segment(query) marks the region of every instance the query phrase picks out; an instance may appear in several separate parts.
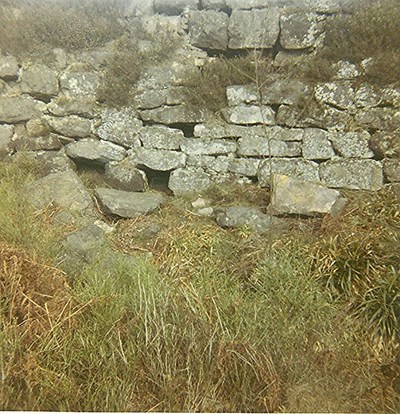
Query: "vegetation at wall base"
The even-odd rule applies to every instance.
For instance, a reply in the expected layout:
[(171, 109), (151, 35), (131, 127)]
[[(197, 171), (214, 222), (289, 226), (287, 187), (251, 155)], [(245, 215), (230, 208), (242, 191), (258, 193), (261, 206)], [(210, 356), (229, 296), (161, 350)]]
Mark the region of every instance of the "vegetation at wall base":
[[(384, 190), (373, 194), (348, 194), (349, 204), (344, 215), (338, 218), (326, 218), (305, 229), (294, 224), (291, 232), (280, 238), (270, 239), (257, 235), (248, 229), (222, 230), (207, 218), (195, 217), (187, 211), (185, 201), (174, 201), (150, 219), (159, 221), (163, 229), (154, 242), (146, 245), (140, 239), (127, 241), (133, 220), (121, 221), (112, 241), (115, 247), (136, 255), (135, 265), (123, 255), (111, 269), (95, 263), (73, 279), (53, 266), (59, 237), (72, 229), (55, 234), (50, 231), (51, 210), (13, 221), (14, 231), (10, 232), (2, 218), (0, 255), (1, 323), (1, 409), (15, 410), (112, 411), (156, 411), (359, 412), (398, 412), (400, 402), (398, 333), (399, 329), (398, 239), (399, 214), (394, 192)], [(1, 217), (10, 219), (19, 214), (25, 184), (34, 178), (36, 169), (26, 165), (0, 164)], [(355, 275), (347, 285), (340, 281), (347, 274)], [(4, 196), (14, 186), (14, 197), (11, 201)], [(153, 256), (138, 258), (137, 253), (145, 250)], [(226, 196), (214, 193), (215, 201)], [(43, 239), (48, 253), (43, 254)]]

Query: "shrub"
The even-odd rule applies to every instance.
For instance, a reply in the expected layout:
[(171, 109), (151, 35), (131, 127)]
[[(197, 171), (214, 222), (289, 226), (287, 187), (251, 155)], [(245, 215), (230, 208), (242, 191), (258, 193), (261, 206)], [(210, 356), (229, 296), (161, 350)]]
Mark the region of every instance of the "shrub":
[(61, 48), (71, 51), (85, 49), (102, 45), (120, 36), (124, 31), (119, 19), (123, 13), (125, 0), (94, 0), (89, 2), (81, 0), (45, 0), (41, 2), (34, 2), (27, 0), (22, 0), (18, 5), (18, 9), (13, 9), (11, 4), (0, 7), (0, 51), (16, 55), (31, 53), (39, 55), (49, 52), (54, 48)]

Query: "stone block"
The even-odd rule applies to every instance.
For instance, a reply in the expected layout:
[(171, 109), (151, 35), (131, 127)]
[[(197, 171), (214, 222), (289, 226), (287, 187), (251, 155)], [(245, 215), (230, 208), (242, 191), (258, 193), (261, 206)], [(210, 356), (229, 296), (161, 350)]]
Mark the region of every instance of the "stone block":
[(15, 57), (11, 56), (0, 55), (0, 79), (9, 80), (14, 80), (18, 78), (19, 66), (17, 61)]
[(282, 141), (274, 139), (269, 139), (269, 137), (257, 136), (250, 136), (239, 139), (238, 144), (238, 155), (248, 157), (246, 156), (254, 157), (261, 156), (284, 157), (296, 157), (301, 156), (302, 147), (300, 142), (292, 141)]
[(6, 123), (11, 124), (25, 122), (31, 119), (40, 118), (43, 114), (44, 109), (45, 111), (45, 104), (42, 102), (33, 99), (29, 97), (21, 96), (15, 97), (0, 97), (0, 123)]
[(179, 150), (182, 142), (185, 138), (182, 130), (171, 128), (164, 126), (146, 126), (148, 127), (141, 128), (137, 136), (140, 141), (145, 148), (159, 149), (172, 150)]
[(171, 173), (168, 186), (171, 191), (177, 196), (188, 194), (193, 194), (195, 193), (200, 194), (209, 188), (212, 184), (210, 177), (203, 169), (199, 168), (190, 167), (188, 168), (180, 168), (173, 171)]
[(67, 117), (53, 117), (47, 116), (44, 118), (50, 127), (52, 131), (58, 134), (73, 138), (82, 138), (90, 136), (92, 127), (92, 121), (75, 115), (72, 115)]
[(369, 147), (370, 134), (365, 131), (361, 132), (344, 132), (330, 133), (329, 138), (332, 143), (334, 149), (341, 157), (348, 158), (373, 158), (374, 154)]
[(400, 182), (400, 159), (385, 159), (383, 162), (383, 169), (384, 175), (387, 181), (392, 182)]
[(236, 174), (246, 176), (253, 177), (257, 176), (258, 170), (261, 162), (262, 161), (258, 159), (242, 158), (237, 158), (232, 160), (231, 160), (229, 164), (228, 171)]
[(186, 155), (180, 152), (174, 151), (153, 149), (141, 148), (137, 148), (129, 150), (129, 160), (139, 166), (144, 166), (156, 171), (168, 171), (183, 167), (186, 165)]
[(143, 121), (156, 123), (161, 124), (169, 125), (180, 124), (197, 124), (206, 121), (207, 117), (207, 112), (200, 110), (188, 108), (187, 106), (183, 105), (178, 105), (176, 106), (165, 106), (157, 108), (146, 110), (140, 111), (140, 116)]
[(22, 91), (39, 99), (49, 99), (58, 94), (59, 86), (58, 73), (54, 70), (42, 64), (35, 64), (22, 71), (20, 77)]
[(188, 155), (224, 155), (236, 152), (237, 145), (234, 141), (224, 140), (212, 140), (210, 141), (197, 138), (186, 138), (182, 141), (181, 148), (182, 152)]
[(125, 191), (138, 192), (145, 192), (148, 188), (148, 181), (145, 172), (136, 168), (134, 164), (131, 163), (126, 160), (118, 163), (110, 163), (106, 164), (105, 169), (105, 180), (112, 188)]
[(227, 122), (232, 124), (241, 125), (253, 125), (260, 124), (271, 125), (275, 125), (275, 113), (273, 109), (269, 106), (245, 105), (238, 105), (238, 106), (227, 108), (224, 110), (223, 114)]
[(325, 160), (333, 158), (335, 156), (335, 152), (329, 139), (330, 135), (327, 131), (321, 129), (315, 128), (308, 128), (304, 130), (303, 144), (302, 149), (302, 154), (305, 159), (312, 160)]

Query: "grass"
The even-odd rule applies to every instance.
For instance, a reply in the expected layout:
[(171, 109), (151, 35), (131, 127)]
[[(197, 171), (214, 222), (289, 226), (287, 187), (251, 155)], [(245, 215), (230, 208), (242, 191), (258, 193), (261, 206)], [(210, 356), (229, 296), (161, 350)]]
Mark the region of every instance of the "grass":
[(21, 0), (18, 5), (18, 14), (12, 8), (14, 2), (5, 2), (0, 8), (0, 48), (3, 52), (15, 55), (24, 55), (31, 54), (40, 56), (50, 52), (55, 48), (62, 48), (68, 51), (75, 51), (100, 46), (121, 36), (124, 31), (119, 19), (122, 16), (125, 5), (125, 0), (95, 0), (88, 2), (77, 0), (47, 0), (40, 2), (34, 2), (27, 0)]

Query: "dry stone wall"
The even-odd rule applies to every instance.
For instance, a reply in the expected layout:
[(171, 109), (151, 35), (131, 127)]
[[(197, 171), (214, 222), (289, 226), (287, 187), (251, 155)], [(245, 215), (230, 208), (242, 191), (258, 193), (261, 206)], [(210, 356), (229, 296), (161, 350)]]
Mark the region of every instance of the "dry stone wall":
[[(96, 90), (103, 80), (102, 64), (108, 50), (89, 51), (72, 57), (59, 50), (54, 52), (54, 62), (49, 64), (28, 64), (10, 56), (0, 55), (0, 157), (12, 157), (23, 149), (40, 160), (47, 171), (53, 173), (68, 171), (82, 163), (103, 168), (110, 186), (126, 191), (144, 191), (149, 187), (146, 174), (158, 172), (167, 175), (169, 188), (176, 195), (201, 191), (213, 184), (233, 180), (240, 182), (257, 182), (262, 186), (270, 186), (272, 174), (285, 175), (334, 188), (378, 190), (387, 182), (400, 182), (400, 89), (388, 87), (381, 89), (355, 81), (363, 70), (345, 62), (338, 63), (336, 80), (315, 86), (300, 80), (273, 79), (260, 90), (254, 85), (232, 85), (226, 89), (228, 106), (222, 109), (224, 120), (215, 120), (205, 111), (190, 107), (185, 103), (184, 84), (185, 74), (199, 69), (199, 62), (204, 61), (210, 51), (234, 49), (276, 48), (277, 55), (292, 50), (306, 50), (317, 46), (323, 31), (323, 23), (329, 14), (338, 12), (338, 2), (332, 1), (305, 3), (307, 10), (293, 10), (293, 4), (266, 0), (241, 1), (237, 0), (155, 0), (152, 12), (175, 16), (180, 14), (187, 42), (175, 55), (181, 57), (167, 65), (148, 69), (136, 86), (138, 91), (133, 106), (117, 109), (105, 107), (96, 101)], [(312, 104), (301, 107), (305, 100)]]

